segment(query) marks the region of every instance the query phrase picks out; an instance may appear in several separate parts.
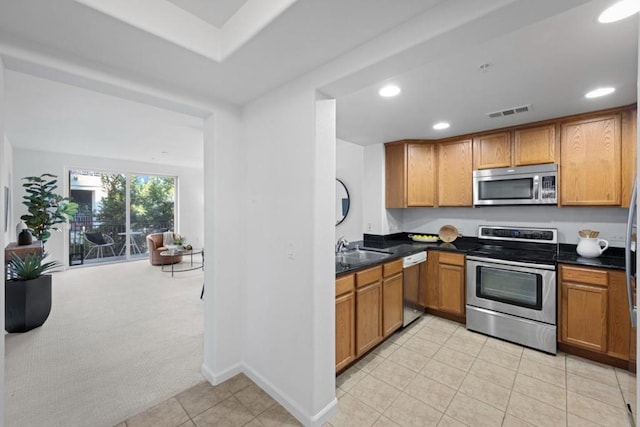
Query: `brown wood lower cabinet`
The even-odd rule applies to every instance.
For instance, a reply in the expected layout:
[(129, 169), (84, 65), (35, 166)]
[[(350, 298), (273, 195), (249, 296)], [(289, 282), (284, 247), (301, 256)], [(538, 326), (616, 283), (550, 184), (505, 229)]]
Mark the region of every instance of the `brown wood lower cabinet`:
[(381, 342), (402, 326), (403, 314), (403, 283), (402, 260), (396, 260), (354, 273), (345, 275), (336, 279), (335, 327), (336, 331), (336, 372), (342, 370)]
[(424, 294), (423, 304), (429, 311), (463, 323), (465, 322), (465, 288), (466, 290), (465, 282), (466, 278), (465, 273), (465, 254), (430, 250), (428, 254), (426, 282), (423, 286), (425, 290)]
[(356, 358), (355, 341), (355, 276), (352, 274), (336, 279), (335, 323), (335, 354), (336, 372), (350, 364)]
[(619, 270), (580, 267), (560, 264), (559, 269), (558, 292), (559, 296), (558, 335), (561, 350), (626, 368), (631, 357), (631, 335), (636, 333), (631, 327), (626, 292), (626, 281), (624, 272)]
[(402, 260), (398, 260), (394, 262), (383, 265), (383, 283), (382, 287), (383, 295), (383, 336), (386, 337), (390, 335), (402, 326), (403, 322), (403, 273)]
[(361, 288), (356, 291), (356, 355), (360, 356), (382, 341), (383, 336), (382, 329), (382, 286), (380, 281)]

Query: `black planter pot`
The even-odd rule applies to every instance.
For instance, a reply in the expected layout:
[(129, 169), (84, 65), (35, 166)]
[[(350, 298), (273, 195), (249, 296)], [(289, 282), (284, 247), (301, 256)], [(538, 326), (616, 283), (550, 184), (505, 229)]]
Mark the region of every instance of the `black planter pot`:
[(52, 302), (52, 290), (51, 286), (52, 280), (50, 275), (44, 275), (36, 279), (26, 281), (12, 280), (5, 281), (5, 330), (10, 333), (19, 332), (25, 332), (41, 326), (46, 320), (50, 314)]

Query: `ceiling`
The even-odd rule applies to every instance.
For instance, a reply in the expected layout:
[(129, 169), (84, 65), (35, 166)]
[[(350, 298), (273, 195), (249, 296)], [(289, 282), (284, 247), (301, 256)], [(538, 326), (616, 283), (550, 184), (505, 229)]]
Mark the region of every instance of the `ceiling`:
[(218, 28), (222, 27), (248, 0), (169, 0), (170, 2), (194, 15), (199, 17), (210, 24)]
[[(638, 35), (638, 16), (610, 24), (599, 24), (596, 19), (608, 1), (595, 1), (476, 44), (458, 46), (430, 60), (351, 93), (342, 94), (339, 89), (329, 85), (324, 92), (338, 99), (337, 120), (338, 137), (353, 143), (366, 145), (408, 138), (436, 139), (527, 123), (584, 112), (635, 103), (637, 99)], [(490, 118), (488, 113), (530, 104), (530, 111), (506, 117)], [(614, 94), (602, 98), (588, 99), (583, 95), (599, 86), (614, 86), (616, 90)], [(381, 98), (377, 92), (385, 83), (394, 83), (403, 90), (396, 98)], [(437, 131), (431, 125), (444, 120), (451, 124), (450, 129)], [(488, 64), (488, 68), (482, 69), (482, 64)]]
[(8, 70), (5, 74), (6, 130), (9, 140), (14, 146), (24, 149), (57, 152), (78, 155), (113, 158), (197, 168), (202, 168), (203, 139), (202, 120), (196, 117), (146, 105), (84, 89)]
[[(406, 138), (439, 138), (637, 102), (638, 17), (605, 26), (596, 22), (597, 15), (614, 0), (486, 0), (480, 3), (475, 0), (272, 0), (268, 3), (255, 0), (145, 0), (133, 1), (59, 0), (55, 2), (0, 0), (0, 54), (7, 69), (7, 133), (13, 146), (29, 148), (40, 147), (76, 152), (80, 149), (108, 157), (140, 159), (141, 153), (150, 153), (146, 161), (175, 163), (152, 153), (175, 150), (177, 140), (195, 144), (192, 153), (201, 152), (201, 120), (73, 86), (104, 90), (79, 78), (85, 71), (181, 97), (241, 106), (298, 77), (333, 63), (348, 64), (348, 71), (318, 89), (337, 100), (338, 138), (364, 145)], [(208, 30), (241, 34), (225, 55), (206, 55)], [(148, 10), (150, 19), (177, 7), (184, 13), (179, 20), (166, 23), (175, 33), (163, 33), (142, 20)], [(531, 103), (531, 111), (506, 118), (488, 119), (486, 113)], [(586, 101), (583, 93), (604, 83), (618, 88), (612, 96)], [(399, 97), (383, 99), (376, 95), (380, 85), (392, 81), (403, 88)], [(450, 121), (450, 130), (434, 132), (431, 125), (440, 120)], [(201, 162), (184, 156), (185, 166)], [(150, 1), (163, 7), (143, 8)], [(95, 6), (109, 4), (112, 12)], [(479, 69), (482, 64), (490, 64), (484, 73)], [(160, 131), (152, 132), (154, 119)], [(199, 22), (193, 28), (185, 24)]]

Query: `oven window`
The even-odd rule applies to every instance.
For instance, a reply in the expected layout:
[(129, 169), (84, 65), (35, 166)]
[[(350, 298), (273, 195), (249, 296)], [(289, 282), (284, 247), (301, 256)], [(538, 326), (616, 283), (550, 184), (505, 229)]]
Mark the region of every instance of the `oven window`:
[(538, 310), (542, 310), (542, 275), (534, 273), (522, 272), (481, 266), (477, 266), (476, 275), (476, 293), (479, 298), (488, 299), (504, 303)]
[(533, 199), (533, 178), (521, 178), (519, 179), (513, 179), (489, 181), (478, 181), (478, 194), (480, 200), (520, 199)]

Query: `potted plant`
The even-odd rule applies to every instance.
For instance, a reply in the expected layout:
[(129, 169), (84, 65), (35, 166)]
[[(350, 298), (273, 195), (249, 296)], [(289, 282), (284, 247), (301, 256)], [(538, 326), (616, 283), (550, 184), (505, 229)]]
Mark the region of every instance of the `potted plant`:
[(50, 313), (52, 301), (51, 275), (45, 274), (62, 265), (56, 261), (42, 262), (48, 253), (28, 253), (23, 260), (16, 253), (12, 253), (12, 257), (8, 264), (8, 272), (11, 278), (5, 281), (5, 330), (10, 333), (15, 332), (25, 332), (40, 326), (45, 322)]
[(27, 194), (23, 198), (23, 204), (28, 208), (28, 214), (21, 215), (21, 218), (25, 223), (35, 238), (45, 243), (51, 235), (50, 230), (59, 230), (54, 225), (67, 222), (78, 211), (78, 204), (54, 192), (57, 188), (57, 176), (47, 173), (39, 176), (26, 177), (22, 179), (28, 181), (22, 184)]

